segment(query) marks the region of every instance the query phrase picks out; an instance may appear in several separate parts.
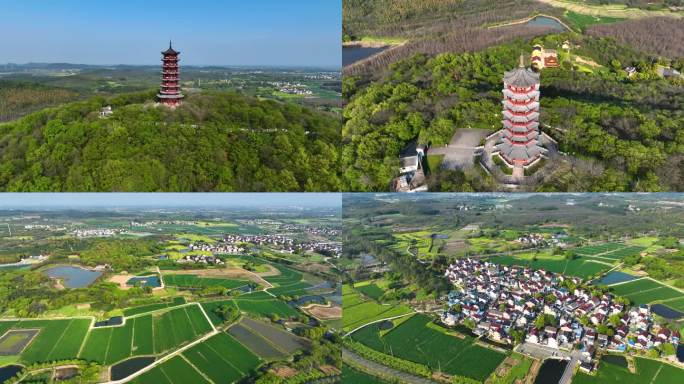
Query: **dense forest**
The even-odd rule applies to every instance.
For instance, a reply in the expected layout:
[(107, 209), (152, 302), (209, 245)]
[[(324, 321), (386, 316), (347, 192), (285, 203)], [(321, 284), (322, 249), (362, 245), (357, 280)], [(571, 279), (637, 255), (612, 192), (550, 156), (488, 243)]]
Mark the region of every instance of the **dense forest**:
[(638, 50), (650, 53), (671, 57), (676, 57), (680, 58), (684, 57), (684, 19), (678, 19), (660, 17), (656, 18), (648, 18), (631, 20), (621, 23), (603, 24), (593, 25), (587, 29), (587, 34), (592, 36), (613, 38), (620, 43), (628, 45)]
[[(16, 121), (0, 125), (0, 190), (11, 191), (331, 191), (340, 190), (339, 130), (341, 122), (337, 116), (289, 103), (260, 100), (232, 93), (203, 93), (190, 95), (182, 106), (175, 110), (155, 107), (153, 91), (120, 95), (109, 98), (98, 97), (36, 112)], [(111, 104), (115, 113), (107, 118), (99, 118), (100, 107)]]
[[(474, 53), (442, 54), (435, 57), (417, 55), (392, 65), (389, 71), (368, 85), (366, 77), (346, 77), (343, 86), (344, 96), (349, 102), (344, 112), (345, 124), (343, 129), (345, 177), (352, 190), (369, 191), (387, 190), (390, 180), (398, 172), (399, 152), (409, 141), (438, 145), (447, 143), (457, 127), (483, 128), (492, 132), (500, 127), (501, 80), (503, 72), (514, 67), (520, 52), (530, 52), (532, 44), (539, 42), (548, 48), (556, 47), (568, 38), (574, 47), (573, 54), (592, 61), (593, 69), (581, 68), (574, 62), (565, 61), (559, 69), (547, 69), (542, 72), (541, 121), (545, 131), (559, 142), (560, 150), (571, 155), (559, 161), (554, 171), (544, 175), (537, 189), (548, 191), (595, 191), (599, 190), (626, 191), (684, 190), (684, 107), (684, 96), (682, 79), (662, 79), (655, 73), (659, 64), (681, 69), (684, 62), (655, 58), (618, 44), (612, 40), (564, 34), (535, 39), (530, 42), (519, 40)], [(459, 180), (458, 186), (447, 182), (438, 173), (431, 182), (433, 189), (482, 190), (492, 189), (491, 183), (479, 172), (448, 175)], [(622, 69), (627, 66), (637, 66), (638, 75), (631, 77)]]

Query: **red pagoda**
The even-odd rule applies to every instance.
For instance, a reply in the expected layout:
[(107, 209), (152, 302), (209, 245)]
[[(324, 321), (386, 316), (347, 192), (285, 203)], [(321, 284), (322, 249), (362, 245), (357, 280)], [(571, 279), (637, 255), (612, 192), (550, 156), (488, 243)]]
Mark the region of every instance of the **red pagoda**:
[(157, 97), (160, 103), (170, 107), (174, 108), (181, 104), (182, 96), (179, 83), (179, 52), (173, 49), (170, 41), (168, 50), (162, 52), (162, 76), (161, 89)]
[(503, 128), (500, 132), (499, 140), (495, 147), (501, 157), (511, 166), (527, 166), (534, 162), (548, 151), (541, 146), (539, 138), (539, 97), (540, 77), (539, 73), (525, 67), (523, 58), (521, 54), (519, 67), (515, 70), (506, 72), (504, 76), (503, 103)]

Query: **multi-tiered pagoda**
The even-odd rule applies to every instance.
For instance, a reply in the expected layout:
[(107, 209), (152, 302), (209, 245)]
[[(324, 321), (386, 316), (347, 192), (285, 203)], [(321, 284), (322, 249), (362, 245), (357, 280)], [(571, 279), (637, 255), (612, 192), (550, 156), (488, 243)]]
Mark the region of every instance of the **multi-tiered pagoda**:
[(505, 72), (504, 79), (503, 100), (503, 128), (500, 132), (499, 140), (495, 147), (501, 157), (511, 166), (528, 166), (548, 151), (540, 145), (539, 134), (539, 98), (540, 74), (524, 66), (524, 57), (521, 54), (519, 67), (512, 71)]
[(170, 41), (169, 48), (165, 51), (161, 52), (163, 56), (162, 59), (163, 64), (162, 69), (162, 74), (161, 89), (157, 97), (159, 102), (170, 107), (174, 108), (180, 104), (183, 97), (180, 89), (179, 78), (179, 57), (180, 52), (174, 50)]

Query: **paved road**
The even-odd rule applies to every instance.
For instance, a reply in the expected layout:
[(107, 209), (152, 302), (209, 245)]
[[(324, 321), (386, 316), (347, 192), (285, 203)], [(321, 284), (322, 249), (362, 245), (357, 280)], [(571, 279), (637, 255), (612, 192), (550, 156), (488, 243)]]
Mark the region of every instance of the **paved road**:
[(343, 361), (351, 362), (356, 365), (360, 365), (364, 367), (368, 370), (384, 377), (392, 377), (402, 382), (413, 384), (434, 384), (435, 382), (422, 377), (415, 376), (408, 373), (402, 372), (376, 363), (368, 360), (349, 350), (343, 347), (342, 350), (342, 357)]
[(570, 384), (573, 376), (574, 370), (579, 361), (580, 355), (580, 351), (573, 351), (571, 354), (571, 358), (567, 365), (563, 375), (559, 381), (559, 384)]
[(516, 347), (516, 351), (536, 358), (542, 360), (549, 358), (569, 360), (565, 370), (558, 384), (570, 384), (574, 373), (574, 369), (578, 363), (581, 356), (581, 352), (575, 350), (569, 351), (571, 352), (564, 351), (538, 344), (525, 342)]

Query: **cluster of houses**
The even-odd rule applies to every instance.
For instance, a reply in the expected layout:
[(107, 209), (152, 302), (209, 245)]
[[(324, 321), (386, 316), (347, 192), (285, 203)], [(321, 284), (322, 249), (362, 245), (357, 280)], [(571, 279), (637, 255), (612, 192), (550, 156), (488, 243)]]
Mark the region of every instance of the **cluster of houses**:
[(282, 253), (292, 254), (298, 251), (309, 251), (326, 254), (331, 254), (336, 257), (340, 255), (342, 250), (340, 242), (327, 242), (317, 241), (299, 242), (287, 236), (276, 234), (253, 235), (243, 234), (230, 234), (224, 236), (223, 242), (230, 244), (249, 243), (257, 245), (268, 245), (278, 250)]
[[(616, 301), (613, 295), (604, 293), (599, 297), (593, 296), (589, 290), (579, 288), (569, 289), (565, 285), (575, 287), (582, 281), (578, 278), (569, 277), (547, 271), (513, 266), (501, 266), (490, 262), (466, 258), (458, 260), (447, 268), (445, 275), (457, 288), (447, 295), (449, 309), (442, 314), (442, 322), (450, 327), (466, 319), (472, 319), (475, 323), (474, 332), (498, 342), (513, 344), (514, 340), (513, 331), (523, 332), (525, 342), (544, 345), (553, 348), (572, 349), (576, 346), (591, 357), (597, 347), (617, 351), (625, 351), (628, 347), (648, 349), (669, 341), (675, 345), (679, 342), (679, 333), (655, 326), (648, 306), (630, 308)], [(540, 329), (535, 326), (535, 320), (542, 315), (555, 321)], [(610, 324), (609, 319), (617, 315), (620, 320), (620, 324)], [(573, 284), (564, 284), (568, 280)]]
[(300, 83), (280, 82), (270, 82), (269, 84), (277, 88), (281, 92), (289, 94), (300, 95), (311, 95), (314, 93), (308, 89), (306, 85)]
[(532, 247), (538, 247), (547, 246), (548, 242), (546, 238), (541, 234), (534, 233), (531, 233), (520, 236), (516, 241), (522, 244)]
[(226, 263), (215, 256), (193, 254), (191, 255), (187, 255), (176, 261), (177, 263), (186, 264), (193, 264), (216, 265), (223, 265)]
[(78, 238), (101, 237), (111, 237), (126, 233), (126, 230), (120, 229), (98, 228), (100, 229), (78, 229), (73, 231), (72, 234)]
[(190, 251), (203, 251), (210, 252), (213, 254), (242, 254), (245, 252), (245, 248), (234, 244), (226, 243), (222, 243), (210, 244), (202, 242), (198, 242), (196, 243), (192, 243), (187, 246)]

